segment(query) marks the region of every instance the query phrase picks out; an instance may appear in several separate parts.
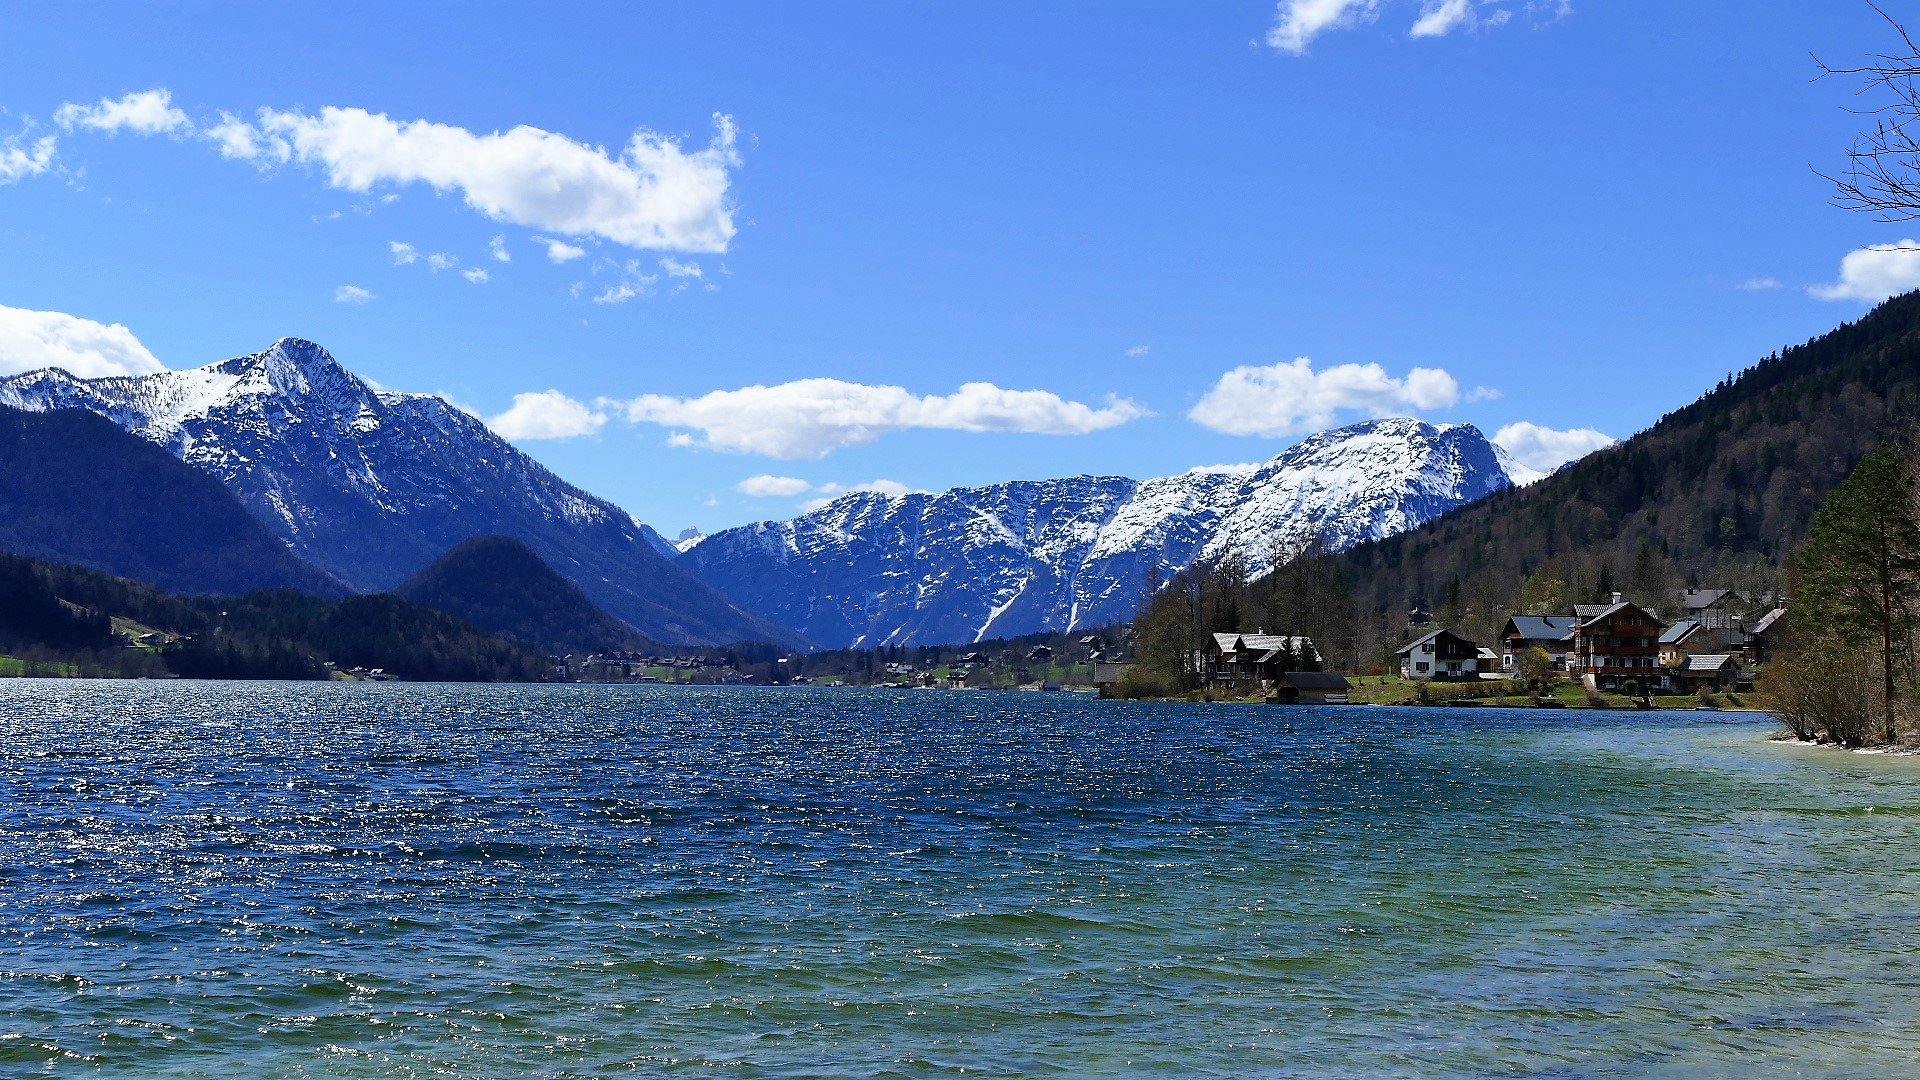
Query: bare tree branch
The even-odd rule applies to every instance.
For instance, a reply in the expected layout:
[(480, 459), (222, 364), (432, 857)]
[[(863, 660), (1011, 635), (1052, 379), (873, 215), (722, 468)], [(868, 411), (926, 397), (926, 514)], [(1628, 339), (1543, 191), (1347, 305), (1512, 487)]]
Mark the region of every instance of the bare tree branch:
[(1860, 79), (1859, 96), (1889, 99), (1871, 108), (1857, 110), (1861, 115), (1875, 117), (1872, 129), (1859, 135), (1847, 151), (1847, 167), (1837, 175), (1812, 170), (1834, 185), (1833, 204), (1845, 209), (1868, 213), (1885, 222), (1902, 222), (1920, 219), (1920, 47), (1906, 28), (1877, 4), (1867, 2), (1892, 28), (1902, 43), (1902, 52), (1869, 55), (1867, 63), (1851, 67), (1835, 67), (1813, 57), (1820, 70), (1814, 81), (1836, 76)]

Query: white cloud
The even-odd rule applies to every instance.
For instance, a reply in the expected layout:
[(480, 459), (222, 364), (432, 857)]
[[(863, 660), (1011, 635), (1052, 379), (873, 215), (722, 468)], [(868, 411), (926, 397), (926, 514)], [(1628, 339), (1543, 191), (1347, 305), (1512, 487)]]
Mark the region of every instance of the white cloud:
[(488, 427), (502, 437), (512, 441), (572, 438), (597, 433), (607, 420), (607, 415), (556, 390), (516, 394), (511, 408), (487, 421)]
[(1411, 29), (1410, 36), (1417, 38), (1444, 36), (1456, 29), (1464, 27), (1470, 28), (1476, 23), (1472, 0), (1428, 0), (1423, 6), (1422, 14)]
[(144, 374), (165, 370), (163, 366), (124, 324), (103, 324), (61, 312), (20, 309), (0, 305), (0, 374), (12, 374), (55, 366), (83, 378)]
[(1309, 42), (1327, 30), (1346, 27), (1373, 17), (1377, 11), (1379, 0), (1281, 0), (1278, 6), (1275, 23), (1267, 37), (1268, 45), (1297, 55), (1304, 53)]
[(1880, 244), (1854, 250), (1843, 256), (1839, 280), (1833, 284), (1813, 287), (1808, 290), (1813, 297), (1826, 300), (1856, 300), (1874, 302), (1920, 288), (1920, 242), (1908, 239), (1895, 244)]
[(437, 273), (444, 270), (451, 269), (458, 265), (458, 259), (448, 254), (442, 253), (433, 253), (425, 257), (431, 272)]
[(48, 135), (34, 141), (29, 149), (21, 147), (16, 140), (10, 140), (0, 145), (0, 184), (6, 184), (46, 172), (51, 167), (57, 144), (56, 137)]
[(263, 109), (246, 132), (229, 130), (220, 140), (223, 153), (235, 157), (264, 156), (323, 167), (332, 187), (364, 193), (379, 184), (425, 183), (442, 192), (458, 191), (470, 207), (490, 218), (576, 236), (593, 236), (632, 248), (724, 253), (736, 231), (727, 195), (731, 168), (739, 164), (732, 118), (715, 114), (716, 134), (706, 148), (688, 151), (676, 140), (645, 130), (636, 131), (620, 155), (530, 125), (487, 134), (423, 120), (400, 121), (358, 108), (325, 107), (316, 115)]
[(489, 241), (489, 248), (492, 258), (502, 263), (511, 261), (511, 253), (507, 248), (505, 234), (498, 234)]
[(558, 264), (582, 257), (587, 253), (584, 248), (567, 243), (561, 240), (544, 237), (535, 237), (536, 241), (547, 245), (547, 255), (551, 262)]
[(1766, 291), (1781, 288), (1783, 283), (1773, 276), (1755, 276), (1744, 281), (1737, 287), (1745, 291)]
[(1451, 407), (1460, 397), (1458, 383), (1445, 370), (1414, 367), (1404, 378), (1391, 378), (1379, 364), (1342, 364), (1316, 373), (1309, 358), (1303, 358), (1267, 366), (1240, 366), (1224, 374), (1187, 415), (1205, 427), (1228, 434), (1274, 436), (1331, 427), (1338, 411), (1355, 411), (1375, 416), (1390, 415), (1410, 409), (1427, 410)]
[(1522, 421), (1506, 425), (1497, 431), (1491, 441), (1521, 465), (1543, 474), (1594, 451), (1613, 445), (1618, 441), (1593, 428), (1557, 430)]
[(476, 284), (483, 284), (488, 282), (490, 278), (489, 272), (483, 268), (475, 267), (463, 271), (462, 275), (470, 282)]
[(854, 492), (876, 492), (893, 498), (913, 493), (915, 489), (895, 481), (883, 479), (877, 479), (866, 483), (850, 485), (832, 483), (824, 484), (815, 490), (823, 493), (821, 497), (806, 501), (800, 505), (803, 512), (813, 512), (829, 505), (840, 496)]
[[(620, 304), (639, 296), (648, 295), (655, 284), (660, 278), (660, 274), (648, 273), (643, 269), (639, 260), (628, 260), (620, 269), (622, 280), (608, 287), (592, 299), (597, 304)], [(602, 267), (596, 267), (595, 273)]]
[(374, 299), (375, 295), (371, 291), (356, 285), (349, 284), (339, 286), (335, 291), (334, 298), (337, 303), (357, 304), (364, 304)]
[(238, 160), (252, 161), (263, 166), (285, 161), (291, 150), (284, 142), (261, 143), (257, 129), (230, 112), (220, 111), (218, 123), (206, 129), (203, 134), (215, 143), (223, 157)]
[(185, 112), (172, 107), (170, 92), (164, 88), (130, 93), (117, 100), (103, 99), (95, 105), (64, 104), (55, 113), (55, 121), (68, 130), (80, 126), (112, 134), (124, 129), (143, 134), (167, 133), (192, 129), (192, 123)]
[(1484, 386), (1476, 386), (1466, 394), (1465, 400), (1470, 403), (1478, 403), (1488, 401), (1497, 400), (1503, 397), (1503, 392), (1498, 389)]
[(389, 244), (390, 252), (395, 265), (408, 265), (416, 261), (419, 257), (417, 250), (411, 244), (394, 241)]
[[(771, 386), (758, 385), (686, 399), (649, 394), (624, 402), (604, 403), (622, 408), (630, 420), (681, 429), (670, 442), (791, 459), (823, 457), (835, 449), (868, 443), (886, 433), (909, 429), (1079, 434), (1110, 428), (1147, 414), (1131, 401), (1113, 399), (1102, 409), (1066, 400), (1048, 391), (1003, 389), (990, 383), (966, 383), (955, 394), (919, 396), (897, 386), (876, 386), (817, 377)], [(696, 441), (685, 430), (699, 431), (704, 441)]]
[(763, 474), (750, 477), (738, 483), (737, 490), (743, 494), (754, 497), (784, 497), (805, 493), (814, 489), (811, 482), (798, 478)]
[[(1384, 0), (1280, 0), (1274, 24), (1267, 36), (1268, 45), (1300, 56), (1315, 38), (1331, 30), (1349, 28), (1379, 17)], [(1418, 16), (1408, 32), (1412, 38), (1438, 38), (1460, 30), (1495, 29), (1508, 25), (1515, 13), (1511, 6), (1498, 6), (1501, 0), (1421, 0)], [(1544, 25), (1572, 14), (1571, 0), (1528, 2), (1525, 9), (1536, 25)]]
[(699, 265), (681, 262), (670, 257), (664, 257), (659, 260), (660, 267), (669, 277), (702, 279), (704, 275), (703, 269)]
[(1137, 359), (1144, 358), (1150, 354), (1152, 346), (1144, 344), (1132, 346), (1125, 351), (1125, 355), (1130, 358)]

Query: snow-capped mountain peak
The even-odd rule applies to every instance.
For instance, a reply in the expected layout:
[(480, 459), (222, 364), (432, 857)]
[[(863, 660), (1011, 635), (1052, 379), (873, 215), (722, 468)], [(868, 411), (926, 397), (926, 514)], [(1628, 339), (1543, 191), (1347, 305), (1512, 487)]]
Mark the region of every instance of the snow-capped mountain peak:
[(854, 492), (790, 521), (761, 523), (714, 534), (688, 550), (681, 562), (746, 606), (797, 628), (823, 645), (950, 642), (1099, 625), (1131, 617), (1148, 579), (1234, 552), (1257, 574), (1281, 554), (1312, 540), (1334, 550), (1401, 531), (1512, 484), (1493, 445), (1472, 425), (1440, 425), (1388, 417), (1313, 435), (1261, 465), (1206, 467), (1151, 480), (1086, 476), (890, 497)]
[(88, 380), (52, 368), (0, 380), (0, 403), (33, 411), (79, 407), (101, 414), (222, 480), (252, 512), (302, 556), (358, 589), (391, 589), (460, 541), (479, 535), (507, 535), (523, 541), (609, 611), (660, 640), (716, 642), (786, 635), (738, 609), (667, 561), (678, 553), (659, 535), (613, 505), (568, 484), (486, 428), (485, 423), (435, 396), (378, 390), (342, 366), (324, 347), (301, 338), (282, 338), (264, 351), (194, 369)]

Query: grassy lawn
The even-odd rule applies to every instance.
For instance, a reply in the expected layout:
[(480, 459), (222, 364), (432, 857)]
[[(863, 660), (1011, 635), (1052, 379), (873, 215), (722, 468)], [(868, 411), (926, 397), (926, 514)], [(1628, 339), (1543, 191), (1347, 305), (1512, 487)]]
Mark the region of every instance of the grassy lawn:
[[(1530, 704), (1530, 693), (1511, 691), (1498, 682), (1440, 682), (1431, 684), (1428, 694), (1432, 703), (1441, 704), (1457, 701), (1480, 705), (1498, 705), (1504, 693), (1506, 705), (1525, 706)], [(1377, 704), (1410, 704), (1418, 702), (1419, 688), (1417, 682), (1396, 676), (1362, 676), (1354, 678), (1350, 698), (1354, 703)], [(1591, 708), (1586, 691), (1575, 680), (1555, 680), (1543, 697), (1567, 708)], [(1748, 692), (1712, 695), (1709, 704), (1722, 709), (1766, 709), (1768, 704), (1760, 694)], [(1656, 695), (1653, 700), (1656, 708), (1690, 710), (1702, 703), (1694, 694), (1682, 695)], [(1598, 707), (1612, 709), (1634, 709), (1639, 699), (1618, 693), (1600, 693)]]
[(32, 662), (9, 656), (0, 656), (0, 677), (72, 677), (78, 674), (78, 669), (75, 665), (62, 662), (48, 662), (44, 661)]

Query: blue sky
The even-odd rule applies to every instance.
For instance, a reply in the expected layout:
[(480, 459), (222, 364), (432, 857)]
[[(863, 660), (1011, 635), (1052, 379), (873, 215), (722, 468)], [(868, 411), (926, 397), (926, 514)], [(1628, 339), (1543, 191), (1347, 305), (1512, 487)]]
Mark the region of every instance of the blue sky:
[(1814, 81), (1810, 53), (1848, 61), (1890, 40), (1866, 3), (1414, 0), (1167, 3), (695, 3), (493, 6), (5, 5), (0, 21), (0, 368), (19, 370), (67, 350), (76, 364), (200, 366), (295, 334), (322, 342), (351, 369), (395, 389), (441, 392), (483, 416), (556, 471), (668, 532), (791, 515), (805, 501), (871, 482), (925, 489), (1085, 472), (1148, 476), (1269, 457), (1316, 427), (1390, 413), (1476, 424), (1534, 454), (1583, 445), (1578, 429), (1624, 437), (1772, 350), (1858, 316), (1876, 296), (1920, 285), (1920, 256), (1864, 250), (1911, 233), (1833, 208), (1811, 166), (1836, 167), (1858, 121), (1849, 85)]

